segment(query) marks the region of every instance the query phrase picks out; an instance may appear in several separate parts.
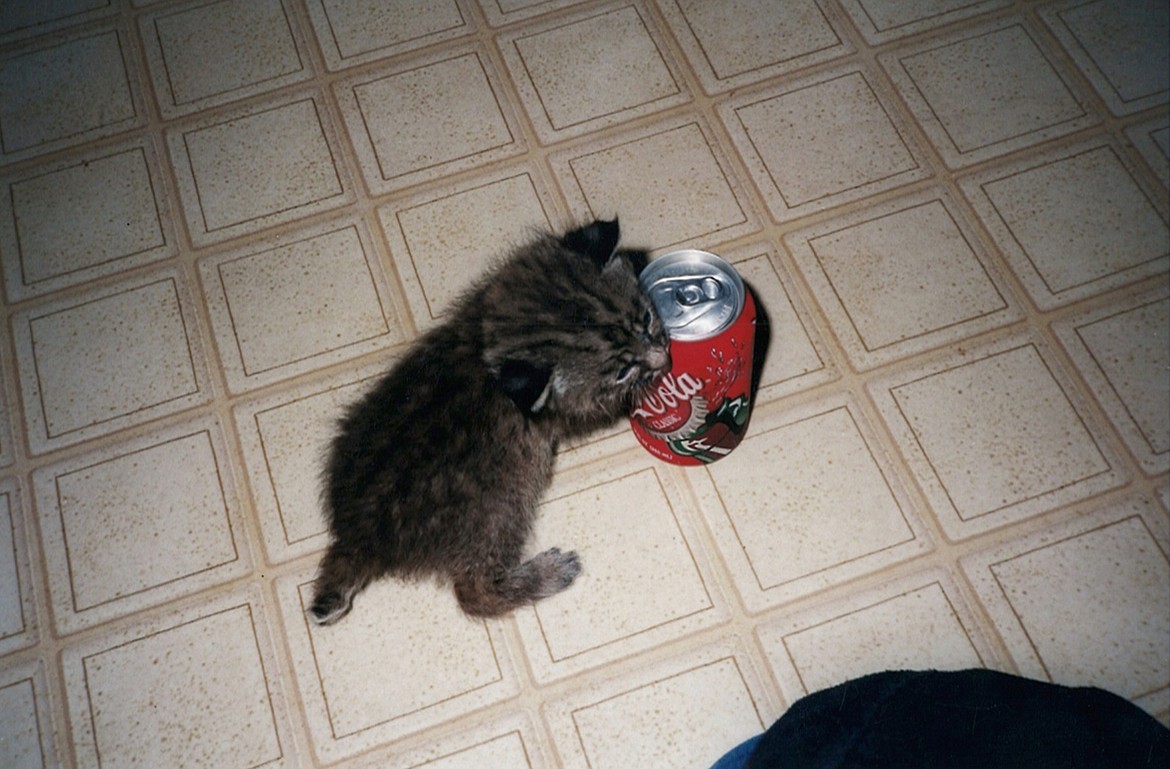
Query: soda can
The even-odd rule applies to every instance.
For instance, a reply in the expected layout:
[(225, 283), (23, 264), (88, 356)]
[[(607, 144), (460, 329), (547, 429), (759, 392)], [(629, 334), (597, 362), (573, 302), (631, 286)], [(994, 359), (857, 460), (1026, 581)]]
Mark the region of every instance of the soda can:
[(681, 465), (709, 464), (729, 454), (743, 438), (750, 412), (753, 354), (757, 310), (753, 298), (735, 269), (722, 258), (704, 251), (690, 249), (671, 252), (651, 262), (640, 275), (640, 283), (654, 304), (670, 338), (671, 369), (655, 381), (633, 405), (630, 418), (636, 439), (651, 453), (664, 461)]

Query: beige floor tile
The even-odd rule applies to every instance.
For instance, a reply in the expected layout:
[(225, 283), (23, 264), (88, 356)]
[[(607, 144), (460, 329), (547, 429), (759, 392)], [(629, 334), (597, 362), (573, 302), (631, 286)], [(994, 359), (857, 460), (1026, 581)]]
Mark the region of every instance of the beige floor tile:
[(985, 0), (979, 3), (968, 0), (842, 0), (843, 7), (869, 44), (880, 44), (944, 26), (960, 20), (1005, 7), (1011, 4), (1006, 0)]
[(1166, 387), (1166, 373), (1170, 368), (1170, 350), (1165, 343), (1165, 332), (1170, 326), (1170, 299), (1164, 288), (1096, 309), (1055, 325), (1054, 329), (1085, 380), (1145, 472), (1153, 474), (1170, 470), (1170, 392)]
[(477, 0), (490, 24), (497, 27), (525, 19), (532, 18), (577, 5), (583, 5), (586, 0)]
[(5, 654), (34, 645), (38, 638), (30, 561), (29, 540), (26, 534), (24, 512), (19, 485), (15, 479), (0, 480), (0, 654)]
[(705, 769), (731, 748), (764, 730), (779, 713), (771, 697), (763, 688), (754, 658), (739, 642), (729, 641), (696, 649), (684, 655), (643, 666), (630, 673), (582, 688), (546, 706), (545, 714), (565, 768), (616, 769), (634, 766), (650, 769)]
[(400, 281), (404, 289), (416, 325), (421, 331), (432, 327), (444, 318), (457, 298), (495, 260), (522, 242), (533, 229), (561, 231), (564, 218), (541, 173), (528, 165), (506, 168), (464, 183), (397, 200), (380, 208), (378, 213)]
[(513, 697), (519, 688), (512, 660), (498, 624), (471, 619), (461, 613), (450, 588), (427, 581), (412, 584), (390, 579), (377, 581), (356, 597), (352, 612), (336, 625), (322, 628), (310, 625), (306, 617), (314, 571), (289, 575), (276, 585), (295, 672), (315, 753), (328, 763), (358, 753)]
[(1166, 629), (1170, 624), (1170, 567), (1167, 562), (1168, 537), (1165, 513), (1138, 497), (1059, 526), (964, 559), (963, 565), (1022, 674), (1066, 684), (1099, 686), (1134, 700), (1153, 712), (1165, 712), (1170, 705), (1170, 654), (1167, 650)]
[[(931, 171), (912, 142), (896, 108), (873, 76), (854, 64), (735, 96), (719, 105), (718, 112), (776, 221), (783, 222), (928, 177)], [(836, 105), (832, 111), (824, 109), (826, 104)]]
[(1153, 106), (1166, 104), (1170, 90), (1170, 15), (1164, 5), (1156, 3), (1136, 3), (1114, 0), (1099, 0), (1095, 2), (1065, 2), (1041, 10), (1040, 15), (1115, 115), (1128, 115)]
[(391, 192), (448, 174), (482, 166), (523, 153), (527, 147), (489, 56), (478, 46), (468, 46), (394, 64), (390, 69), (367, 73), (336, 85), (334, 89), (367, 185), (375, 193)]
[(540, 141), (547, 143), (603, 128), (682, 104), (691, 98), (649, 13), (638, 4), (611, 4), (569, 16), (559, 16), (542, 23), (497, 36), (497, 42)]
[(728, 620), (729, 614), (695, 529), (685, 492), (665, 467), (639, 448), (602, 468), (594, 466), (558, 476), (542, 504), (535, 537), (528, 550), (535, 553), (553, 547), (579, 552), (584, 570), (569, 590), (516, 613), (516, 620), (534, 676), (541, 684), (619, 659)]
[(475, 21), (464, 0), (444, 0), (440, 2), (423, 2), (407, 0), (362, 7), (330, 0), (314, 0), (308, 3), (309, 12), (329, 68), (335, 70), (411, 51), (440, 42), (467, 36), (476, 30)]
[(1037, 35), (1024, 22), (1012, 19), (974, 30), (966, 30), (879, 56), (910, 109), (949, 167), (959, 168), (1083, 129), (1098, 122), (1037, 43)]
[(240, 392), (396, 345), (406, 338), (398, 320), (380, 262), (363, 221), (343, 218), (309, 230), (287, 235), (261, 245), (204, 259), (199, 266), (221, 360), (231, 391)]
[(20, 413), (16, 407), (18, 400), (9, 395), (10, 390), (9, 381), (15, 372), (9, 362), (15, 360), (15, 356), (8, 351), (4, 344), (0, 342), (0, 468), (7, 468), (16, 461), (16, 439), (13, 434), (12, 415)]
[(731, 456), (688, 476), (746, 609), (755, 613), (929, 551), (932, 546), (915, 511), (857, 406), (851, 399), (838, 396), (820, 400), (810, 406), (787, 410), (757, 409), (746, 437)]
[(1096, 141), (1038, 155), (964, 177), (960, 185), (1034, 302), (1042, 309), (1051, 309), (1165, 271), (1170, 263), (1165, 205), (1140, 185), (1111, 143)]
[(319, 551), (326, 545), (327, 528), (321, 505), (322, 482), (321, 470), (337, 420), (347, 405), (355, 400), (390, 363), (385, 362), (347, 372), (341, 377), (243, 401), (234, 408), (234, 417), (268, 562), (280, 562)]
[(34, 454), (101, 435), (206, 402), (211, 397), (199, 333), (187, 287), (179, 275), (169, 270), (140, 277), (84, 294), (49, 302), (16, 314), (13, 319), (16, 353), (29, 440)]
[(173, 256), (178, 251), (154, 144), (142, 137), (129, 143), (79, 155), (4, 177), (0, 182), (0, 251), (9, 301), (18, 301)]
[(135, 128), (145, 121), (138, 81), (128, 50), (129, 42), (124, 31), (116, 26), (89, 30), (66, 39), (37, 44), (0, 57), (0, 164), (47, 152)]
[(948, 195), (932, 189), (800, 230), (785, 237), (785, 242), (856, 368), (867, 369), (1014, 322), (1021, 317), (978, 238)]
[(795, 281), (785, 267), (772, 246), (765, 244), (745, 247), (719, 254), (732, 263), (753, 293), (759, 314), (766, 313), (771, 335), (769, 345), (759, 377), (757, 402), (775, 399), (834, 380), (839, 375), (811, 313), (800, 298)]
[[(78, 769), (134, 765), (144, 756), (157, 765), (221, 767), (225, 769), (244, 769), (257, 766), (296, 767), (282, 689), (276, 677), (278, 670), (258, 588), (224, 594), (207, 602), (94, 637), (64, 649), (62, 660)], [(151, 713), (150, 728), (142, 728), (143, 713)]]
[(143, 42), (158, 102), (164, 117), (170, 117), (237, 100), (302, 81), (311, 76), (312, 71), (300, 40), (298, 23), (283, 0), (215, 0), (211, 2), (150, 13), (138, 18)]
[(5, 746), (5, 759), (16, 769), (55, 769), (60, 766), (54, 743), (55, 726), (50, 705), (52, 698), (47, 688), (45, 669), (42, 662), (36, 661), (0, 669), (0, 712), (5, 716), (0, 722), (0, 744)]
[(947, 670), (999, 667), (987, 641), (978, 630), (978, 622), (949, 573), (930, 571), (889, 582), (889, 584), (762, 625), (757, 632), (786, 700), (792, 702), (808, 694), (869, 674), (890, 670)]
[(178, 125), (168, 130), (167, 140), (191, 237), (197, 245), (205, 245), (343, 205), (353, 200), (353, 190), (338, 156), (332, 122), (320, 96), (313, 92), (283, 96), (276, 102), (251, 103), (231, 113)]
[(249, 573), (251, 562), (240, 519), (240, 508), (222, 431), (214, 420), (204, 419), (38, 469), (32, 476), (55, 621), (58, 633), (66, 634), (175, 599)]
[(1164, 186), (1170, 185), (1170, 120), (1163, 116), (1138, 123), (1129, 127), (1125, 133), (1133, 145), (1139, 152)]
[(871, 393), (948, 538), (959, 540), (1054, 509), (1117, 486), (1126, 480), (1125, 469), (1089, 417), (1085, 406), (1043, 342), (1029, 334), (1010, 336), (985, 345), (969, 346), (871, 383)]
[(532, 717), (521, 713), (453, 735), (424, 747), (404, 752), (399, 751), (377, 756), (371, 760), (355, 763), (352, 769), (479, 769), (484, 766), (493, 769), (546, 769), (554, 766), (537, 734)]
[(111, 15), (118, 10), (116, 6), (104, 0), (58, 0), (52, 3), (44, 3), (39, 0), (8, 0), (0, 13), (0, 44), (42, 34), (68, 26), (78, 24)]
[(366, 4), (345, 3), (339, 0), (310, 0), (306, 3), (310, 18), (328, 68), (336, 70), (404, 53), (438, 43), (472, 34), (476, 27), (474, 18), (467, 7), (467, 0), (403, 0)]
[(814, 0), (799, 0), (778, 5), (762, 0), (735, 0), (716, 4), (693, 0), (664, 0), (659, 6), (706, 92), (714, 94), (832, 60), (853, 53), (853, 46), (841, 31), (838, 20)]
[(663, 251), (675, 247), (708, 247), (759, 230), (757, 218), (709, 127), (697, 117), (684, 116), (568, 149), (549, 158), (555, 176), (568, 199), (571, 212), (580, 220), (621, 216), (623, 239), (626, 244)]

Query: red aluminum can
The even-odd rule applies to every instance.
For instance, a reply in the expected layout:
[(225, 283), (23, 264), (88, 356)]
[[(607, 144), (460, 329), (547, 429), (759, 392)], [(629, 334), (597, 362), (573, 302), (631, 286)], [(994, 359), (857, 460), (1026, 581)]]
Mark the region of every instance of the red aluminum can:
[(753, 353), (755, 337), (756, 310), (753, 298), (735, 269), (721, 257), (694, 249), (672, 252), (652, 261), (640, 275), (640, 283), (653, 302), (670, 338), (671, 370), (657, 379), (633, 407), (630, 416), (634, 435), (648, 451), (664, 461), (681, 465), (709, 464), (729, 454), (743, 438), (750, 411)]

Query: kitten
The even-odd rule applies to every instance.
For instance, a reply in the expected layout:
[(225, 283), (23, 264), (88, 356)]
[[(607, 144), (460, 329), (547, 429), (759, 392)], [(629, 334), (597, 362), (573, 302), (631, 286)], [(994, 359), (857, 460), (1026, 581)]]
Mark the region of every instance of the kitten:
[(464, 295), (450, 319), (421, 338), (409, 353), (343, 417), (327, 463), (324, 502), (332, 540), (320, 564), (310, 616), (317, 625), (332, 624), (349, 612), (354, 595), (376, 578), (438, 575), (450, 580), (461, 608), (472, 616), (494, 616), (568, 588), (581, 570), (577, 554), (553, 548), (522, 562), (522, 554), (541, 497), (550, 481), (558, 442), (610, 425), (627, 413), (633, 396), (669, 367), (668, 336), (637, 278), (649, 256), (643, 251), (618, 249), (619, 227), (617, 220), (596, 222), (557, 237), (546, 234), (519, 248)]

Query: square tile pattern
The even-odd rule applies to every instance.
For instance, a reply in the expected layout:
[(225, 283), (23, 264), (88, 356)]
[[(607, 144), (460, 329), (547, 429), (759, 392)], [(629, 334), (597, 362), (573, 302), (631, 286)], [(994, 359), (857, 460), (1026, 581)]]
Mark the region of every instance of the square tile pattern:
[(1170, 32), (1170, 15), (1165, 7), (1154, 4), (1143, 5), (1107, 0), (1092, 2), (1065, 2), (1043, 10), (1042, 17), (1115, 115), (1127, 115), (1164, 102), (1170, 87), (1170, 44), (1165, 33)]
[(1144, 187), (1111, 144), (1098, 141), (1036, 156), (964, 177), (962, 188), (1034, 303), (1044, 310), (1130, 283), (1142, 277), (1164, 273), (1170, 260), (1166, 205)]
[(828, 604), (759, 627), (757, 633), (788, 702), (876, 670), (928, 669), (955, 670), (970, 668), (1001, 667), (977, 629), (977, 624), (954, 582), (943, 572), (927, 572), (896, 580), (870, 591), (851, 595), (838, 604)]
[(68, 298), (58, 298), (13, 315), (17, 361), (32, 452), (38, 453), (209, 401), (211, 395), (201, 343), (188, 288), (178, 272), (168, 269)]
[(1008, 304), (1009, 293), (990, 266), (972, 229), (955, 214), (957, 206), (944, 196), (931, 192), (899, 200), (887, 207), (871, 208), (862, 214), (790, 235), (785, 242), (811, 285), (856, 368), (867, 368), (1012, 322), (1021, 314)]
[(54, 166), (34, 167), (29, 173), (6, 176), (3, 183), (3, 214), (0, 218), (0, 240), (8, 299), (16, 301), (173, 256), (178, 251), (153, 143), (144, 138), (122, 146), (77, 156)]
[(500, 94), (501, 88), (488, 55), (478, 48), (454, 53), (445, 53), (420, 61), (414, 60), (383, 73), (369, 74), (338, 84), (335, 90), (367, 184), (374, 191), (387, 192), (519, 154), (526, 147), (506, 100)]
[(262, 250), (248, 249), (210, 258), (199, 265), (224, 368), (231, 390), (242, 390), (287, 377), (329, 361), (339, 361), (401, 342), (403, 337), (369, 233), (361, 221), (337, 222), (323, 228), (298, 234), (264, 246)]
[[(186, 113), (304, 80), (312, 73), (297, 45), (295, 27), (289, 9), (278, 0), (218, 0), (210, 4), (155, 13), (141, 17), (142, 35), (162, 113), (168, 116)], [(204, 65), (211, 59), (218, 63), (213, 69)]]
[(660, 6), (706, 93), (714, 94), (828, 61), (850, 54), (854, 49), (840, 30), (838, 18), (814, 0), (785, 3), (782, 9), (762, 0), (735, 0), (717, 5), (689, 0), (668, 0)]
[[(33, 481), (50, 575), (50, 590), (57, 628), (67, 632), (159, 603), (199, 585), (219, 584), (250, 571), (248, 552), (241, 549), (242, 528), (238, 518), (238, 505), (221, 432), (213, 422), (206, 421), (119, 446), (116, 454), (108, 450), (45, 468), (35, 473)], [(170, 478), (164, 489), (156, 488), (154, 478)]]
[[(1126, 479), (1122, 464), (1087, 413), (1087, 408), (1042, 343), (1033, 337), (1007, 337), (988, 347), (975, 347), (959, 355), (949, 354), (872, 383), (872, 392), (886, 422), (949, 539), (959, 539), (1050, 510), (1054, 507), (1119, 485)], [(980, 472), (971, 470), (975, 460)]]
[(407, 0), (402, 2), (354, 4), (338, 0), (310, 0), (306, 5), (322, 54), (329, 69), (337, 70), (422, 48), (435, 43), (464, 37), (475, 32), (475, 21), (464, 0), (442, 0), (434, 2)]
[(776, 221), (784, 221), (925, 178), (930, 173), (908, 136), (908, 131), (882, 91), (874, 86), (877, 79), (852, 67), (800, 80), (782, 81), (783, 85), (736, 96), (719, 107), (720, 115)]
[(888, 53), (881, 57), (888, 73), (920, 124), (950, 167), (961, 167), (1084, 128), (1097, 120), (1061, 72), (1055, 67), (1037, 41), (1037, 33), (1016, 20), (921, 43), (906, 50)]
[(42, 43), (35, 43), (0, 55), (0, 163), (21, 159), (118, 133), (141, 125), (147, 120), (136, 73), (128, 50), (129, 40), (125, 31), (115, 27), (106, 26)]
[[(130, 0), (0, 1), (0, 717), (0, 764), (43, 769), (154, 766), (380, 769), (706, 767), (807, 694), (877, 670), (988, 668), (1119, 693), (1170, 725), (1170, 316), (1170, 134), (1167, 123), (1170, 19), (1163, 4), (1100, 0), (597, 0)], [(756, 386), (746, 438), (727, 459), (699, 468), (663, 464), (641, 448), (624, 421), (563, 445), (526, 549), (576, 550), (583, 570), (568, 590), (499, 619), (468, 619), (441, 581), (375, 581), (338, 625), (318, 629), (305, 618), (319, 557), (328, 540), (320, 474), (339, 416), (414, 342), (450, 317), (462, 293), (506, 251), (533, 233), (618, 215), (625, 245), (659, 255), (685, 247), (715, 251), (736, 267), (760, 308)]]
[(1145, 471), (1149, 473), (1165, 472), (1170, 466), (1170, 395), (1163, 385), (1170, 366), (1170, 350), (1160, 342), (1160, 337), (1170, 321), (1170, 301), (1164, 289), (1147, 295), (1140, 295), (1124, 305), (1098, 309), (1061, 323), (1055, 330), (1100, 403)]
[(526, 109), (540, 138), (546, 142), (595, 130), (686, 102), (690, 98), (665, 51), (665, 46), (644, 11), (634, 4), (587, 11), (579, 18), (557, 19), (496, 38)]
[(342, 165), (337, 162), (336, 137), (319, 94), (306, 93), (272, 104), (244, 107), (225, 120), (223, 116), (191, 124), (178, 124), (168, 132), (169, 148), (191, 237), (198, 245), (208, 244), (339, 206), (353, 199)]

